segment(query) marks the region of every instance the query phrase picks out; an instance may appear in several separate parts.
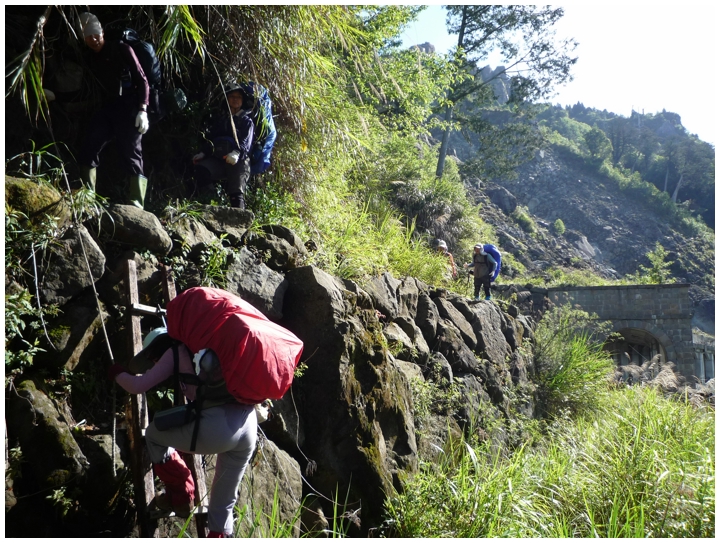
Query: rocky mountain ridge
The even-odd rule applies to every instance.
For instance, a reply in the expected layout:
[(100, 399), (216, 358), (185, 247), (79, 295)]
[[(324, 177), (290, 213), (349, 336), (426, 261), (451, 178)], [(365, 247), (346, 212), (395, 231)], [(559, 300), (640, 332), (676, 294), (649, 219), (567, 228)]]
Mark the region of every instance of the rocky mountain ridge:
[[(590, 172), (581, 161), (556, 149), (550, 148), (536, 154), (535, 158), (520, 168), (516, 179), (466, 180), (467, 189), (481, 206), (480, 213), (483, 220), (493, 225), (497, 233), (501, 250), (510, 253), (529, 271), (543, 275), (553, 268), (566, 270), (590, 270), (603, 278), (618, 279), (637, 272), (640, 265), (649, 266), (646, 254), (654, 249), (657, 241), (669, 252), (668, 260), (673, 261), (670, 270), (675, 281), (691, 284), (691, 297), (694, 307), (714, 305), (714, 243), (700, 236), (682, 232), (666, 217), (659, 216), (655, 208), (629, 191), (620, 191), (614, 181), (600, 174)], [(534, 232), (528, 232), (518, 221), (515, 215), (518, 206), (534, 223)], [(561, 219), (567, 231), (561, 234), (554, 233), (553, 224), (557, 219)], [(510, 266), (506, 271), (510, 282), (517, 273)]]

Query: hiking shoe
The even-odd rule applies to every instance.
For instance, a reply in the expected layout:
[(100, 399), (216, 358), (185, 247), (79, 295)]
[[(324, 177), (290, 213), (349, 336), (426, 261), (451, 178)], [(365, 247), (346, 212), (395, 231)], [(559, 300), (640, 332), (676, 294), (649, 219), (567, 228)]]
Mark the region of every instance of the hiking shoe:
[(173, 513), (179, 517), (189, 517), (194, 509), (194, 504), (190, 502), (179, 504), (173, 504), (171, 499), (167, 493), (163, 493), (155, 495), (154, 504), (158, 510), (165, 513)]
[(475, 298), (474, 296), (474, 301), (479, 301), (480, 299), (479, 295), (478, 297), (477, 295)]
[(493, 298), (491, 297), (493, 296), (489, 295), (485, 297), (486, 302), (487, 300), (491, 300)]

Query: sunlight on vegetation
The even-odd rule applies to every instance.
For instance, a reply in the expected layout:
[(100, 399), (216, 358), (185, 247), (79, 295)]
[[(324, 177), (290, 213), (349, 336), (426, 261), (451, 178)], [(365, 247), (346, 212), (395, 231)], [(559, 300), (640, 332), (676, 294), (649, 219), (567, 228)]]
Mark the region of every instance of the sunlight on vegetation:
[(419, 473), (407, 480), (404, 494), (386, 500), (388, 535), (402, 537), (713, 537), (715, 520), (714, 469), (714, 411), (710, 408), (696, 408), (688, 403), (668, 399), (652, 388), (635, 387), (611, 391), (597, 396), (597, 409), (578, 419), (560, 418), (549, 427), (546, 435), (537, 435), (522, 447), (506, 456), (500, 454), (489, 442), (456, 444), (439, 462), (422, 465)]

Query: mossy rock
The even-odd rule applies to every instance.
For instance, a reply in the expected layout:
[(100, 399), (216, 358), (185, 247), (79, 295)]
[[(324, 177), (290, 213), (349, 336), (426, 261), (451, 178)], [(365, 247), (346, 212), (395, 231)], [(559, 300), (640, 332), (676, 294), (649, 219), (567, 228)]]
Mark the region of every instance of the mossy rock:
[(70, 210), (63, 200), (61, 194), (53, 187), (45, 183), (39, 183), (33, 180), (5, 176), (5, 200), (7, 205), (26, 214), (33, 225), (38, 225), (46, 214), (58, 218), (58, 226), (62, 228), (71, 222), (72, 218)]

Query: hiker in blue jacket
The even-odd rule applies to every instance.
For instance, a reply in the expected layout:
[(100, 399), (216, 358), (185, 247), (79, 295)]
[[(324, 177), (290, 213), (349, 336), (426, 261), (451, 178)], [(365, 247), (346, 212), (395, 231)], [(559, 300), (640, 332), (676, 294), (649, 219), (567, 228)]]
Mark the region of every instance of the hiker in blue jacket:
[(201, 184), (207, 184), (225, 178), (225, 188), (233, 208), (245, 209), (245, 192), (250, 174), (250, 155), (255, 127), (248, 113), (253, 104), (241, 86), (236, 83), (226, 86), (225, 93), (227, 109), (218, 121), (211, 126), (206, 138), (207, 142), (200, 152), (193, 157), (196, 179)]
[(467, 268), (473, 267), (474, 285), (474, 300), (480, 300), (479, 296), (480, 288), (483, 288), (485, 295), (485, 300), (491, 300), (490, 288), (493, 274), (497, 266), (496, 260), (489, 254), (485, 251), (482, 244), (478, 244), (474, 246), (473, 259), (471, 263), (467, 264)]

